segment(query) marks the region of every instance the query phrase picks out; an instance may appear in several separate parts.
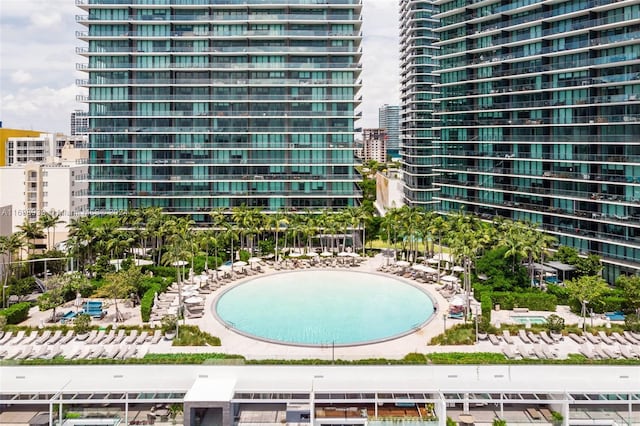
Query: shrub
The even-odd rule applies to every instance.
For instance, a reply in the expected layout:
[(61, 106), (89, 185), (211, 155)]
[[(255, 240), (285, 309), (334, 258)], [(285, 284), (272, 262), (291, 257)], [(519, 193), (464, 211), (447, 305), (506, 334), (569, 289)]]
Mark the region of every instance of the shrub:
[(0, 315), (6, 317), (6, 324), (17, 324), (27, 319), (29, 311), (31, 304), (27, 302), (22, 302), (13, 305), (7, 308), (0, 311)]
[(638, 315), (634, 314), (629, 314), (625, 316), (625, 329), (631, 331), (636, 332), (640, 332), (640, 318)]
[(506, 420), (501, 419), (497, 418), (493, 420), (492, 425), (493, 426), (507, 426), (507, 424)]
[(626, 303), (626, 298), (621, 296), (607, 295), (598, 298), (590, 303), (590, 305), (593, 309), (593, 311), (599, 313), (621, 311)]
[(166, 277), (172, 279), (176, 277), (176, 267), (160, 266), (149, 265), (142, 267), (143, 273), (149, 271), (153, 273), (154, 277)]
[(3, 331), (5, 327), (7, 324), (7, 320), (5, 316), (1, 315), (0, 316), (0, 331)]
[(179, 329), (179, 334), (173, 341), (173, 346), (220, 346), (221, 343), (219, 338), (211, 335), (210, 334), (200, 330), (197, 326), (183, 325)]
[(156, 292), (160, 294), (160, 285), (154, 284), (148, 288), (141, 299), (140, 305), (142, 321), (144, 322), (148, 322), (150, 318), (152, 308)]
[(563, 305), (569, 305), (570, 297), (570, 293), (566, 287), (553, 284), (547, 284), (547, 293), (550, 294), (555, 295), (557, 299), (557, 303)]
[(548, 331), (555, 333), (560, 333), (564, 330), (565, 323), (564, 319), (557, 315), (553, 314), (548, 317), (547, 318), (546, 324)]
[(170, 333), (175, 332), (178, 321), (177, 317), (174, 315), (166, 315), (166, 316), (162, 318), (161, 324), (161, 328), (164, 334), (165, 333)]
[(451, 417), (447, 417), (446, 422), (446, 426), (457, 426), (457, 422), (454, 421)]
[(506, 309), (513, 309), (513, 307), (523, 307), (531, 310), (544, 311), (555, 311), (557, 306), (557, 300), (554, 295), (540, 292), (512, 293), (513, 292), (493, 292), (491, 295), (492, 302), (496, 304), (500, 304), (501, 308)]
[(91, 323), (91, 317), (86, 314), (80, 314), (75, 318), (74, 323), (74, 329), (77, 335), (88, 333), (90, 329)]
[(482, 318), (489, 322), (491, 321), (492, 301), (490, 294), (483, 294), (480, 300), (481, 300), (481, 304)]

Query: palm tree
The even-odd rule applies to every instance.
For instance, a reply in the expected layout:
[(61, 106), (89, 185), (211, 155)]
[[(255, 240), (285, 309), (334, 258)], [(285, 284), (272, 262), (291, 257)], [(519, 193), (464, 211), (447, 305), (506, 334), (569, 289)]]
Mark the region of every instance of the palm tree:
[(64, 223), (64, 221), (60, 220), (61, 215), (54, 211), (50, 212), (43, 212), (38, 221), (42, 227), (47, 230), (47, 248), (50, 250), (55, 244), (55, 231), (53, 237), (53, 244), (50, 237), (51, 229), (56, 227), (56, 225)]
[(267, 226), (275, 232), (275, 261), (277, 264), (279, 257), (278, 245), (279, 241), (279, 234), (282, 228), (280, 228), (284, 225), (285, 229), (288, 224), (288, 221), (286, 216), (282, 211), (278, 211), (268, 216), (267, 221)]
[(25, 218), (24, 224), (17, 226), (22, 232), (27, 240), (28, 249), (28, 253), (31, 254), (33, 249), (35, 246), (35, 239), (41, 239), (45, 237), (41, 224), (37, 222), (30, 222)]
[[(95, 235), (93, 226), (89, 217), (80, 217), (78, 218), (72, 218), (67, 225), (70, 243), (69, 245), (69, 249), (75, 256), (76, 254), (79, 263), (78, 268), (84, 270), (86, 263), (92, 259), (92, 241)], [(80, 266), (81, 263), (82, 269)]]

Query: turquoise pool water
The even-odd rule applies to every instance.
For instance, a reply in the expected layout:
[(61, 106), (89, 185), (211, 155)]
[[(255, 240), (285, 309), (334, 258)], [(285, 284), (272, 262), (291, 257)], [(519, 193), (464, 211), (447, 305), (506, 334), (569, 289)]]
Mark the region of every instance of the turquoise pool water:
[(218, 298), (214, 308), (219, 320), (242, 334), (275, 342), (308, 345), (352, 345), (384, 340), (406, 334), (422, 326), (434, 313), (433, 302), (427, 294), (418, 288), (391, 277), (350, 271), (300, 271), (263, 276), (229, 289)]
[(511, 319), (515, 322), (519, 324), (524, 324), (528, 323), (533, 325), (534, 324), (546, 324), (546, 318), (543, 316), (530, 316), (520, 315), (518, 316), (511, 316)]

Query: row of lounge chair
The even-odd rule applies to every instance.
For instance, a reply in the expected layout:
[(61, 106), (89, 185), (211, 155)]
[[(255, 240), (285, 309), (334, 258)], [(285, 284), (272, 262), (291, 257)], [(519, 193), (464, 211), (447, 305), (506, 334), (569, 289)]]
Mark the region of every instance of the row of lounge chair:
[(14, 334), (10, 331), (6, 332), (0, 339), (0, 346), (31, 345), (41, 346), (44, 345), (66, 345), (73, 341), (78, 341), (87, 344), (100, 344), (104, 345), (113, 344), (142, 344), (147, 342), (154, 343), (158, 343), (162, 338), (161, 330), (156, 330), (152, 335), (147, 331), (140, 332), (134, 329), (128, 335), (126, 330), (122, 329), (112, 329), (108, 332), (105, 330), (93, 330), (86, 336), (77, 336), (74, 331), (70, 330), (65, 333), (61, 330), (44, 330), (41, 335), (38, 331), (32, 331), (28, 334), (23, 330), (19, 330)]
[(502, 353), (508, 358), (513, 360), (526, 358), (527, 359), (557, 359), (557, 354), (551, 350), (549, 346), (543, 343), (538, 344), (528, 345), (518, 344), (517, 346), (513, 347), (508, 344), (502, 346)]
[(519, 330), (517, 336), (511, 335), (508, 330), (503, 330), (502, 336), (498, 336), (491, 334), (487, 336), (489, 340), (493, 345), (498, 345), (502, 342), (512, 345), (521, 343), (526, 344), (532, 344), (542, 343), (548, 345), (554, 344), (563, 339), (559, 336), (551, 336), (544, 331), (538, 333), (534, 333), (530, 331)]
[(52, 346), (45, 346), (31, 345), (0, 349), (0, 358), (7, 360), (49, 359), (63, 356), (67, 359), (93, 359), (97, 358), (116, 359), (125, 359), (135, 357), (143, 357), (147, 352), (148, 347), (140, 347), (133, 345), (93, 345), (77, 346), (73, 348), (65, 355), (61, 344), (57, 344)]

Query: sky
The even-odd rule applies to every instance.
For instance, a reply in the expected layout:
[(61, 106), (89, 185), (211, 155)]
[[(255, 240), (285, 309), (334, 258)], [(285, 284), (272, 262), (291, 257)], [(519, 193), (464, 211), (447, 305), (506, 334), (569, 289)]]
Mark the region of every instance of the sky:
[[(85, 12), (75, 6), (75, 0), (0, 0), (0, 119), (3, 127), (69, 133), (70, 112), (76, 109), (87, 109), (86, 105), (76, 101), (76, 96), (84, 93), (75, 84), (76, 79), (86, 78), (87, 74), (76, 71), (76, 63), (85, 63), (85, 58), (75, 54), (76, 47), (85, 46), (83, 42), (76, 39), (75, 32), (85, 29), (75, 22), (75, 16)], [(399, 101), (399, 85), (397, 0), (363, 0), (363, 90), (362, 119), (358, 124), (362, 127), (378, 127), (378, 107), (386, 103), (396, 105)]]

